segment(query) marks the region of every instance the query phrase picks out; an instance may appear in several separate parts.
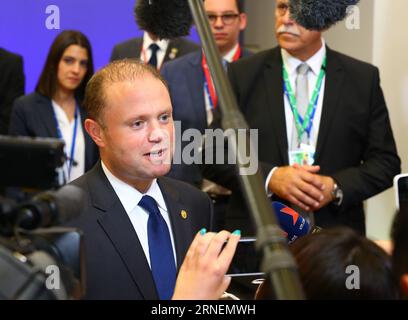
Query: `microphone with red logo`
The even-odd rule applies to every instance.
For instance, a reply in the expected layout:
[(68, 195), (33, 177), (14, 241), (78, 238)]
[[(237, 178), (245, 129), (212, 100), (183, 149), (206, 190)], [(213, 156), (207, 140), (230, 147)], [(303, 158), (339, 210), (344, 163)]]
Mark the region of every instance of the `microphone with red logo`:
[(291, 243), (300, 237), (307, 235), (311, 229), (310, 225), (307, 220), (294, 210), (291, 208), (279, 202), (275, 201), (272, 204), (278, 219), (280, 226), (287, 236), (288, 242)]

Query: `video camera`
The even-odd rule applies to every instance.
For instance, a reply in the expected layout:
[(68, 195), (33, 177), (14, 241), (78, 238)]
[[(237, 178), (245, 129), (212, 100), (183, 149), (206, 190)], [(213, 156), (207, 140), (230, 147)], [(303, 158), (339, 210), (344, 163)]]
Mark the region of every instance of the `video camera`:
[(61, 179), (61, 171), (65, 162), (64, 141), (57, 139), (16, 137), (0, 136), (0, 186), (8, 190), (20, 190), (30, 188), (31, 197), (22, 201), (0, 196), (0, 299), (48, 300), (81, 298), (85, 292), (85, 280), (84, 251), (81, 231), (76, 228), (55, 227), (72, 219), (80, 213), (85, 196), (79, 188), (69, 185), (58, 189), (64, 183)]

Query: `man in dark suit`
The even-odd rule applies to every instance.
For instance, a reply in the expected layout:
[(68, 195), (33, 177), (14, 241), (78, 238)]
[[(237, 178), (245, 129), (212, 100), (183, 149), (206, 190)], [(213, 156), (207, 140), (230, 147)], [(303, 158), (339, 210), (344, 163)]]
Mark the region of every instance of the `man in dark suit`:
[(144, 36), (127, 40), (127, 41), (115, 45), (112, 51), (110, 61), (112, 61), (127, 58), (138, 58), (145, 62), (150, 62), (152, 54), (150, 47), (153, 43), (159, 46), (158, 54), (162, 53), (162, 56), (159, 56), (158, 61), (156, 66), (159, 68), (167, 62), (192, 52), (199, 50), (200, 47), (195, 43), (183, 38), (178, 38), (170, 40), (161, 40), (151, 33), (144, 32)]
[[(241, 109), (250, 127), (259, 130), (259, 160), (263, 162), (262, 169), (269, 190), (273, 195), (299, 208), (313, 221), (313, 213), (316, 225), (323, 227), (348, 225), (364, 235), (365, 229), (363, 201), (391, 187), (393, 177), (400, 172), (400, 163), (380, 82), (378, 68), (331, 50), (325, 44), (320, 32), (307, 30), (290, 19), (287, 0), (278, 0), (275, 12), (276, 20), (276, 31), (279, 47), (258, 54), (231, 65), (229, 69), (230, 79)], [(248, 226), (248, 214), (242, 201), (242, 195), (235, 187), (229, 218), (229, 226)], [(233, 188), (237, 177), (224, 167), (206, 166), (206, 176)], [(304, 110), (300, 111), (300, 101), (306, 101)], [(254, 233), (253, 228), (245, 227), (245, 233)], [(221, 169), (225, 174), (219, 175)]]
[(87, 289), (85, 299), (170, 299), (174, 289), (176, 273), (182, 262), (189, 246), (197, 232), (202, 228), (211, 229), (212, 203), (205, 194), (184, 183), (163, 177), (170, 170), (173, 140), (173, 126), (171, 100), (165, 82), (154, 68), (134, 60), (123, 60), (111, 63), (93, 76), (86, 89), (85, 106), (89, 117), (85, 122), (85, 128), (99, 147), (101, 160), (92, 170), (72, 183), (86, 192), (86, 202), (79, 218), (69, 224), (83, 230), (85, 237)]
[[(158, 69), (160, 69), (164, 63), (175, 59), (189, 53), (199, 50), (200, 47), (195, 43), (183, 38), (176, 38), (171, 40), (165, 39), (159, 39), (154, 33), (149, 30), (145, 30), (143, 37), (134, 38), (118, 44), (112, 50), (110, 61), (112, 61), (127, 58), (137, 58), (156, 67)], [(140, 16), (147, 15), (150, 13), (144, 13), (144, 10), (148, 10), (148, 6), (144, 5), (143, 1), (136, 2), (135, 11), (136, 22), (140, 21)]]
[[(173, 118), (181, 124), (181, 135), (188, 129), (193, 128), (199, 130), (202, 135), (205, 129), (210, 125), (213, 119), (213, 111), (217, 103), (217, 99), (203, 54), (201, 50), (168, 63), (162, 68), (161, 73), (168, 83), (173, 107)], [(218, 49), (224, 60), (228, 63), (251, 55), (251, 52), (241, 47), (239, 43), (240, 34), (246, 27), (247, 17), (243, 10), (242, 0), (205, 0), (204, 5)], [(225, 203), (230, 192), (207, 181), (203, 182), (201, 171), (197, 164), (174, 163), (169, 176), (192, 184), (206, 191), (219, 201), (217, 203)], [(215, 219), (218, 221), (214, 227), (218, 230), (222, 229), (223, 214), (217, 212), (218, 205), (216, 205)], [(183, 150), (186, 143), (182, 141), (181, 150)], [(176, 136), (181, 142), (181, 137)], [(224, 205), (220, 210), (224, 210)]]
[(25, 78), (23, 68), (23, 60), (21, 56), (12, 53), (0, 48), (0, 134), (7, 134), (13, 102), (18, 97), (24, 94)]

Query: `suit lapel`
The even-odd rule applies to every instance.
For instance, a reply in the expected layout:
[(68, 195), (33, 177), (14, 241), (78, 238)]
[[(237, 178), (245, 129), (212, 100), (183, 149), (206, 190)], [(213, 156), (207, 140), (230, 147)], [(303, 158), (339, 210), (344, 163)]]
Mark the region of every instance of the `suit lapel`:
[(57, 128), (56, 125), (56, 121), (54, 117), (54, 113), (51, 101), (49, 98), (44, 97), (38, 94), (37, 99), (37, 103), (38, 119), (40, 119), (40, 122), (44, 127), (48, 136), (51, 137), (58, 138)]
[(287, 150), (288, 150), (287, 136), (285, 114), (285, 110), (283, 96), (283, 92), (282, 61), (281, 54), (279, 49), (273, 49), (268, 59), (264, 73), (264, 83), (267, 101), (266, 105), (269, 109), (265, 113), (271, 115), (271, 125), (276, 133), (275, 136), (278, 141), (279, 149), (284, 164), (289, 164), (288, 154)]
[(186, 72), (187, 81), (189, 89), (192, 99), (192, 107), (195, 113), (198, 120), (202, 125), (202, 129), (205, 129), (207, 126), (207, 116), (205, 103), (204, 90), (204, 75), (201, 64), (202, 54), (197, 52), (189, 61), (192, 66), (190, 70), (192, 72)]
[(168, 45), (163, 62), (164, 63), (173, 60), (178, 57), (179, 51), (179, 47), (177, 39), (173, 40), (171, 40)]
[(184, 259), (185, 254), (189, 247), (192, 240), (189, 236), (192, 235), (191, 224), (190, 225), (188, 215), (186, 219), (182, 218), (181, 215), (182, 210), (186, 210), (188, 214), (188, 211), (181, 201), (180, 195), (175, 188), (171, 186), (168, 179), (163, 177), (158, 179), (158, 183), (161, 189), (168, 210), (172, 228), (175, 243), (177, 258), (177, 269), (179, 269)]
[(316, 149), (315, 163), (318, 163), (323, 147), (326, 142), (327, 138), (332, 122), (339, 107), (339, 103), (342, 90), (342, 83), (344, 79), (344, 72), (333, 51), (327, 48), (327, 67), (324, 94), (324, 98), (322, 110), (322, 114), (320, 124)]
[(240, 59), (243, 58), (248, 57), (254, 54), (250, 51), (244, 48), (243, 48), (241, 52)]
[(103, 172), (100, 161), (93, 170), (95, 173), (90, 181), (89, 189), (91, 193), (92, 203), (94, 207), (104, 212), (97, 218), (98, 222), (116, 249), (139, 290), (145, 299), (158, 299), (158, 295), (156, 291), (154, 282), (151, 271), (136, 233), (128, 216), (115, 192)]

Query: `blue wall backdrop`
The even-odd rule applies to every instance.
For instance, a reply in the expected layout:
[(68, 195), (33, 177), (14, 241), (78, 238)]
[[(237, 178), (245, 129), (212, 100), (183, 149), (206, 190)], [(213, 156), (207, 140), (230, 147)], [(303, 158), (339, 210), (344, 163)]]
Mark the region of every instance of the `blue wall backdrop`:
[[(26, 94), (33, 91), (45, 61), (50, 46), (57, 34), (63, 30), (74, 29), (81, 31), (88, 37), (92, 45), (95, 65), (96, 70), (108, 63), (113, 46), (117, 43), (142, 34), (135, 22), (133, 12), (135, 0), (1, 0), (0, 19), (0, 47), (21, 54), (24, 58), (24, 66), (26, 77)], [(56, 12), (51, 6), (55, 6), (59, 11), (59, 30), (49, 29), (46, 24), (47, 19), (55, 26), (57, 21), (52, 19)], [(194, 41), (199, 42), (196, 30), (193, 27), (190, 38)]]

